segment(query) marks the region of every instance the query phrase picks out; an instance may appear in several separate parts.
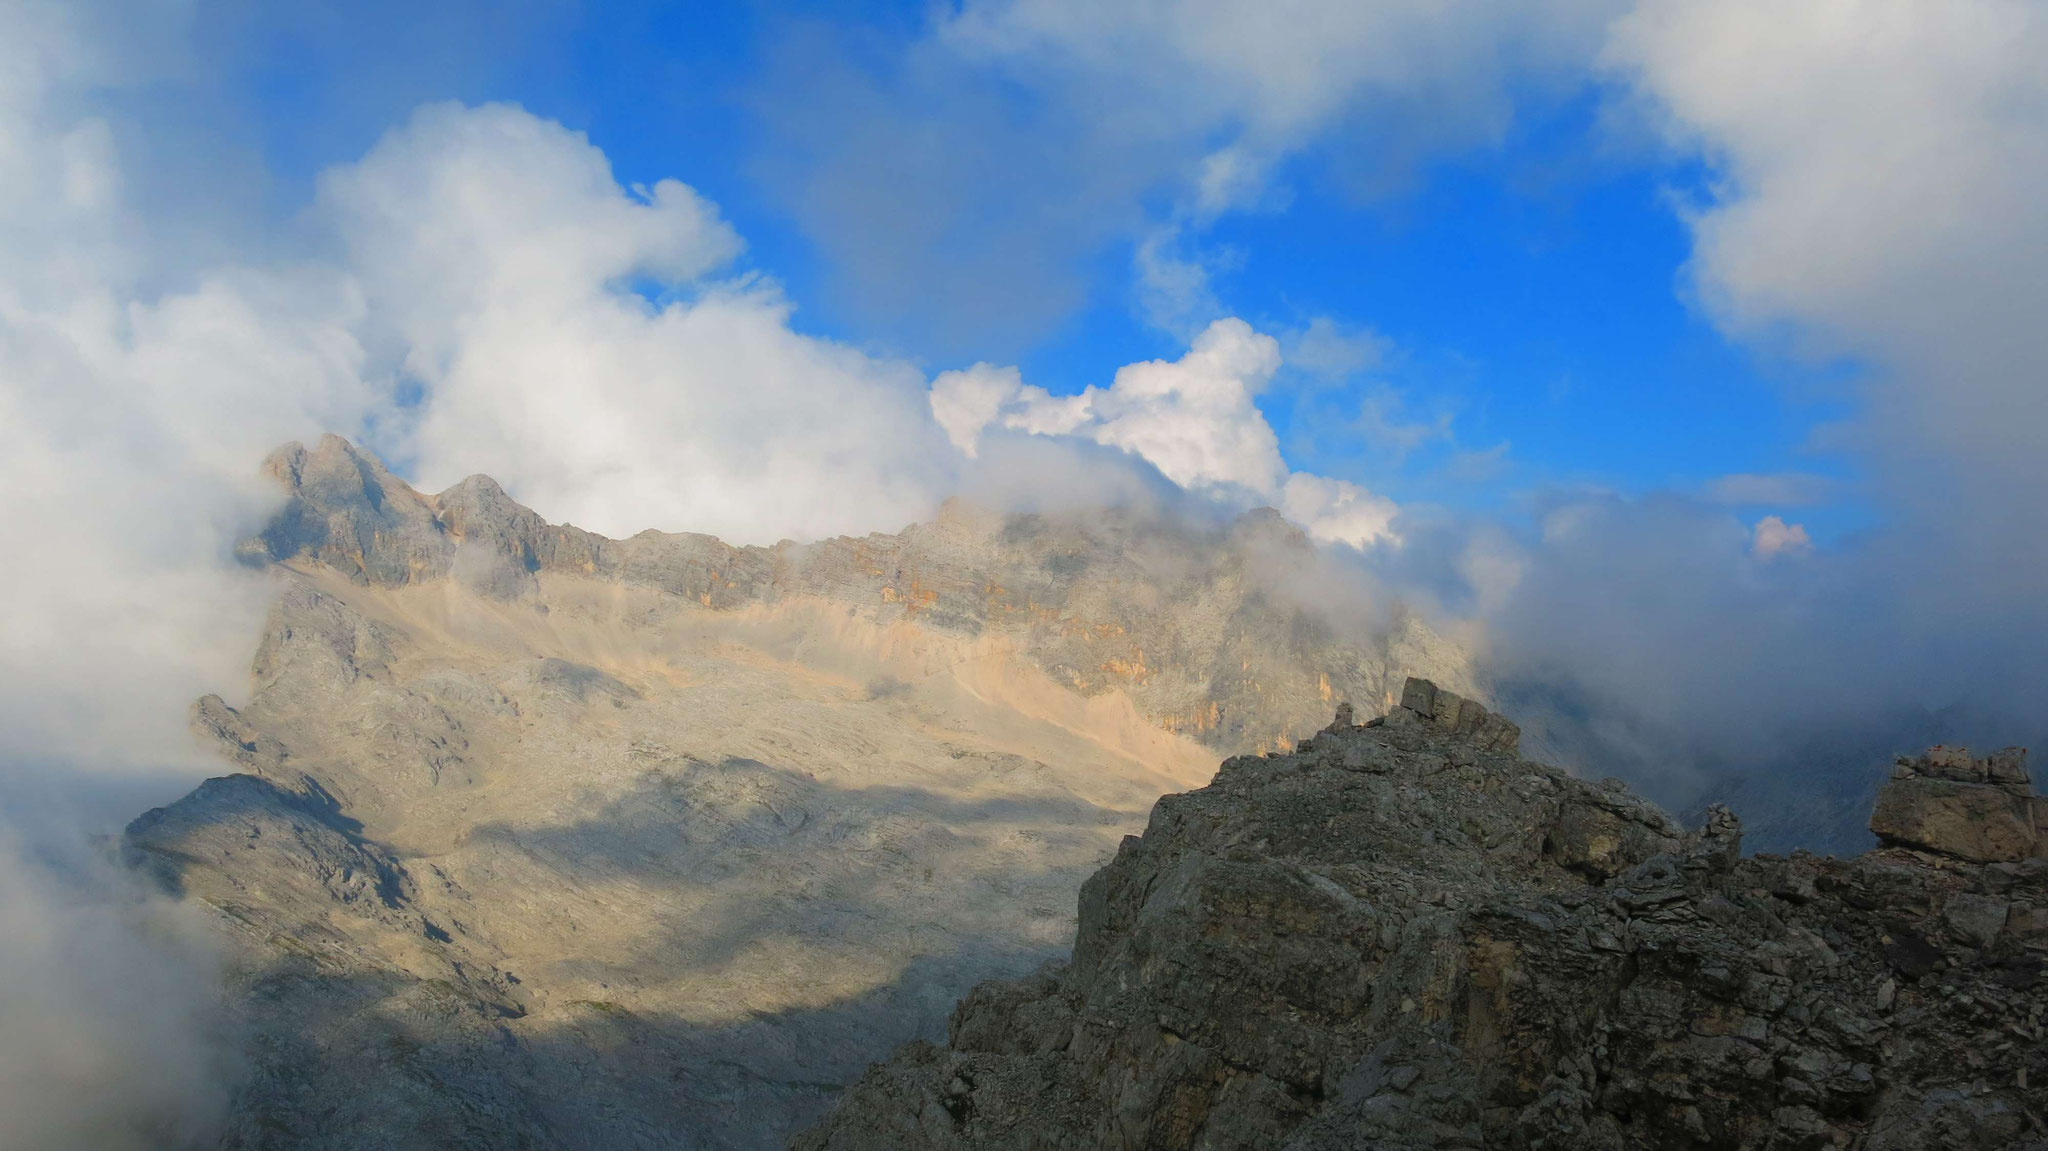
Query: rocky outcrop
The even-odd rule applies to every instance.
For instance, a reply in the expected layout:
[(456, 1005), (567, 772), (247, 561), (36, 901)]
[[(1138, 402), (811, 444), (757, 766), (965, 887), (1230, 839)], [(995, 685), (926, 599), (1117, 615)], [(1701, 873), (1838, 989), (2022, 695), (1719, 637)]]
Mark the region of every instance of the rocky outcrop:
[(1919, 757), (1898, 759), (1892, 780), (1881, 791), (1869, 827), (1885, 844), (1919, 849), (1981, 863), (2048, 857), (2048, 799), (2033, 793), (2024, 748), (2009, 748), (1981, 759), (1972, 757), (1966, 748), (1938, 747)]
[(1875, 1150), (2047, 1147), (2048, 862), (2020, 848), (2018, 831), (1967, 834), (1972, 813), (2030, 805), (2014, 757), (1975, 761), (1938, 751), (1891, 784), (1875, 824), (1888, 845), (1853, 859), (1740, 855), (1740, 825), (1723, 809), (1687, 830), (1615, 783), (1591, 784), (1517, 756), (1511, 726), (1425, 683), (1411, 682), (1388, 716), (1357, 726), (1349, 714), (1290, 753), (1230, 759), (1209, 787), (1160, 800), (1147, 828), (1084, 886), (1073, 956), (1021, 981), (982, 984), (955, 1008), (946, 1047), (913, 1042), (851, 1089), (826, 1121), (794, 1141), (801, 1151), (891, 1149), (1208, 1148), (1863, 1148)]

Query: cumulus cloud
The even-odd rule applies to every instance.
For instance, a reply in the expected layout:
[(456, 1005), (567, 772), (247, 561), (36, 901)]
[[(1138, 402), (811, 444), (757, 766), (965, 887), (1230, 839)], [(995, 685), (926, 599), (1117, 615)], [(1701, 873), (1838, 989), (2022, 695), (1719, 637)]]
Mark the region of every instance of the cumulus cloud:
[(1396, 505), (1349, 482), (1290, 472), (1281, 455), (1276, 434), (1254, 402), (1282, 365), (1279, 341), (1235, 317), (1214, 321), (1195, 338), (1181, 359), (1144, 361), (1119, 368), (1108, 388), (1091, 386), (1076, 395), (1056, 396), (1023, 381), (1017, 370), (980, 365), (935, 379), (929, 403), (954, 445), (971, 456), (977, 452), (981, 434), (991, 426), (1038, 436), (1076, 436), (1128, 452), (1146, 462), (1183, 490), (1211, 493), (1229, 502), (1272, 502), (1319, 540), (1357, 545), (1392, 536)]
[(1109, 388), (1091, 386), (1075, 396), (1057, 396), (1023, 382), (1015, 370), (993, 370), (982, 364), (969, 372), (947, 373), (936, 382), (931, 401), (956, 445), (967, 451), (982, 428), (997, 420), (1004, 428), (1039, 435), (1079, 435), (1138, 455), (1184, 489), (1233, 489), (1268, 498), (1276, 496), (1287, 474), (1275, 435), (1252, 400), (1280, 367), (1279, 343), (1236, 318), (1216, 321), (1198, 336), (1182, 359), (1145, 361), (1119, 368)]
[(1264, 496), (1277, 492), (1285, 473), (1276, 438), (1252, 399), (1270, 381), (1280, 364), (1278, 342), (1234, 318), (1215, 321), (1196, 338), (1179, 361), (1146, 361), (1119, 368), (1109, 388), (1084, 391), (1087, 419), (1080, 429), (1099, 442), (1126, 449), (1156, 465), (1169, 479), (1184, 487), (1236, 486)]
[(1374, 541), (1395, 539), (1393, 525), (1399, 509), (1392, 501), (1349, 482), (1296, 472), (1285, 481), (1279, 508), (1319, 541), (1361, 547)]
[(643, 190), (620, 188), (601, 152), (578, 134), (514, 108), (443, 105), (422, 110), (360, 160), (323, 176), (319, 206), (348, 245), (350, 268), (365, 283), (374, 316), (394, 328), (424, 398), (410, 442), (420, 480), (436, 488), (474, 471), (486, 471), (546, 515), (617, 536), (650, 527), (706, 531), (746, 544), (899, 527), (929, 513), (949, 485), (942, 438), (926, 409), (926, 379), (914, 366), (795, 331), (791, 305), (774, 284), (755, 278), (709, 278), (738, 252), (739, 240), (700, 196), (672, 179)]
[(0, 773), (53, 758), (109, 769), (193, 769), (198, 757), (183, 729), (184, 707), (199, 692), (240, 681), (265, 593), (257, 580), (224, 564), (229, 547), (269, 501), (250, 464), (280, 440), (332, 427), (355, 431), (378, 392), (352, 328), (364, 313), (361, 295), (345, 277), (315, 268), (220, 267), (185, 271), (177, 291), (147, 295), (137, 285), (163, 279), (110, 124), (90, 112), (90, 96), (102, 87), (149, 74), (151, 55), (116, 38), (92, 38), (83, 8), (30, 4), (0, 8), (0, 52), (17, 56), (0, 73), (0, 366), (0, 485), (9, 493), (4, 522), (18, 552), (0, 592)]
[(1796, 554), (1812, 550), (1813, 544), (1804, 524), (1788, 523), (1779, 516), (1771, 515), (1762, 518), (1754, 527), (1750, 552), (1761, 560), (1784, 554)]
[(980, 436), (983, 430), (996, 421), (1004, 405), (1020, 394), (1024, 386), (1020, 371), (1013, 366), (1001, 367), (983, 362), (963, 370), (941, 372), (932, 383), (930, 401), (933, 414), (955, 448), (971, 459), (978, 457)]

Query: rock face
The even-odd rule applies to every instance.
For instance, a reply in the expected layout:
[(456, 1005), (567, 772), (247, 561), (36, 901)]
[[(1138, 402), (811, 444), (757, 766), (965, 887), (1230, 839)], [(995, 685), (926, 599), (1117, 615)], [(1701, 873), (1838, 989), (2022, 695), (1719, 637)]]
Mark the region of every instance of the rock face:
[(1949, 855), (1981, 863), (2048, 857), (2048, 800), (2034, 794), (2026, 766), (2026, 749), (2009, 748), (1983, 759), (1974, 758), (1963, 748), (1937, 747), (1917, 758), (1899, 758), (1893, 779), (1880, 794), (1870, 826), (1881, 842)]
[[(847, 1092), (827, 1120), (794, 1141), (801, 1151), (1084, 1148), (1867, 1148), (2047, 1148), (2048, 863), (2027, 849), (2014, 812), (2037, 811), (2016, 756), (1977, 761), (1938, 749), (1889, 785), (1873, 824), (1889, 845), (1856, 858), (1741, 857), (1739, 825), (1724, 809), (1689, 831), (1615, 784), (1591, 784), (1517, 757), (1512, 727), (1427, 683), (1411, 682), (1385, 719), (1355, 727), (1347, 716), (1291, 753), (1229, 759), (1209, 787), (1159, 800), (1147, 829), (1083, 886), (1074, 952), (1023, 980), (982, 984), (954, 1009), (947, 1047), (913, 1042)], [(1973, 823), (1986, 810), (2011, 818), (1994, 833)]]
[(214, 916), (227, 940), (248, 1070), (221, 1143), (225, 1148), (762, 1148), (781, 1145), (870, 1064), (911, 1037), (938, 1038), (952, 1003), (981, 980), (1027, 972), (1072, 945), (1074, 894), (1159, 797), (1210, 779), (1220, 749), (1270, 748), (1319, 727), (1327, 696), (1381, 699), (1402, 670), (1458, 669), (1457, 650), (1396, 615), (1377, 634), (1343, 634), (1316, 608), (1316, 555), (1271, 515), (1200, 528), (1129, 514), (1004, 518), (960, 508), (898, 534), (757, 549), (653, 531), (620, 541), (545, 522), (482, 476), (425, 496), (341, 439), (272, 456), (287, 502), (244, 556), (273, 573), (278, 590), (245, 687), (198, 701), (193, 726), (233, 773), (132, 824), (125, 843), (129, 860)]

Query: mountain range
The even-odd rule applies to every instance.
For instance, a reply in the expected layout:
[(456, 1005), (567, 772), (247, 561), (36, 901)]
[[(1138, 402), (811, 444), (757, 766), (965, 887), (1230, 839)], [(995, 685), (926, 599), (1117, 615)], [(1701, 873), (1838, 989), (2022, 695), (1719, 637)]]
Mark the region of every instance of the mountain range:
[(1207, 525), (1140, 509), (1007, 516), (956, 503), (899, 533), (761, 548), (651, 530), (621, 541), (546, 522), (481, 475), (426, 496), (341, 438), (282, 448), (266, 462), (285, 502), (241, 557), (273, 573), (276, 594), (246, 686), (195, 703), (193, 725), (233, 770), (132, 823), (122, 843), (129, 862), (212, 914), (230, 941), (229, 986), (248, 1066), (233, 1102), (223, 1147), (777, 1147), (901, 1041), (939, 1037), (955, 999), (984, 978), (1029, 972), (1072, 941), (1075, 893), (1162, 795), (1203, 784), (1223, 754), (1283, 749), (1320, 728), (1339, 701), (1384, 707), (1411, 673), (1477, 693), (1469, 657), (1411, 613), (1333, 611), (1327, 560), (1270, 510)]

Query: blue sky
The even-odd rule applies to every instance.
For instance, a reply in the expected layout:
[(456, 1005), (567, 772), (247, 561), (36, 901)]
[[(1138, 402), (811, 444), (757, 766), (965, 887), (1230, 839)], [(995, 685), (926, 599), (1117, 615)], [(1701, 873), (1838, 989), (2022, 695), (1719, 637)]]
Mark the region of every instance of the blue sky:
[[(1265, 204), (1219, 217), (1195, 242), (1220, 265), (1212, 285), (1222, 305), (1267, 331), (1301, 327), (1319, 315), (1386, 340), (1381, 361), (1333, 384), (1283, 376), (1260, 402), (1290, 464), (1362, 483), (1401, 502), (1504, 511), (1526, 490), (1554, 485), (1694, 491), (1725, 473), (1849, 472), (1849, 463), (1810, 444), (1815, 425), (1847, 414), (1839, 367), (1824, 369), (1729, 339), (1694, 302), (1684, 272), (1692, 240), (1677, 208), (1711, 176), (1698, 159), (1619, 132), (1601, 116), (1600, 80), (1586, 76), (1516, 112), (1499, 137), (1431, 153), (1387, 187), (1361, 191), (1345, 182), (1344, 151), (1375, 147), (1373, 127), (1312, 142), (1286, 161)], [(283, 17), (251, 10), (219, 12), (223, 91), (271, 179), (268, 210), (284, 215), (305, 202), (316, 174), (339, 157), (358, 155), (415, 105), (432, 100), (510, 101), (590, 135), (625, 184), (677, 177), (712, 199), (748, 244), (743, 265), (780, 279), (798, 307), (797, 328), (905, 356), (936, 371), (986, 357), (1018, 363), (1026, 379), (1061, 394), (1104, 383), (1122, 363), (1179, 354), (1185, 340), (1149, 324), (1134, 299), (1132, 258), (1144, 221), (1161, 217), (1172, 188), (1149, 186), (1106, 213), (1132, 219), (1056, 252), (1057, 298), (1013, 322), (978, 316), (949, 328), (920, 320), (914, 292), (887, 311), (861, 305), (873, 269), (836, 257), (843, 246), (818, 233), (820, 214), (791, 208), (807, 176), (776, 155), (805, 132), (804, 104), (834, 99), (846, 83), (817, 75), (818, 58), (888, 86), (933, 22), (926, 5), (532, 5), (505, 17), (482, 5), (390, 5), (370, 16), (310, 6)], [(1360, 428), (1367, 401), (1396, 423), (1448, 427), (1403, 453)], [(1799, 512), (1816, 531), (1858, 521), (1847, 502)], [(1031, 91), (991, 96), (1022, 121), (1040, 116)], [(1029, 203), (996, 203), (990, 213), (1029, 212)], [(1028, 138), (1057, 145), (1057, 126)]]

